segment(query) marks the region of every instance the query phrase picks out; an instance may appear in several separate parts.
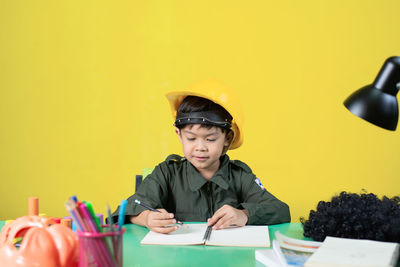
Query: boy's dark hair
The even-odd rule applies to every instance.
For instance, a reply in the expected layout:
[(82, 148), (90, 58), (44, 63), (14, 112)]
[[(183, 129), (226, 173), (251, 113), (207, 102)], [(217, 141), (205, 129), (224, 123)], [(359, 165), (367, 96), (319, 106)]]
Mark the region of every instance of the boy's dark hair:
[(304, 236), (309, 237), (317, 241), (322, 241), (328, 236), (358, 239), (366, 239), (391, 242), (400, 242), (400, 197), (396, 196), (391, 199), (385, 196), (380, 200), (375, 194), (369, 193), (356, 194), (352, 193), (341, 192), (339, 196), (334, 196), (330, 202), (320, 201), (316, 211), (312, 210), (310, 212), (309, 219), (300, 218), (304, 228)]
[[(209, 129), (215, 126), (221, 128), (222, 132), (226, 134), (230, 132), (230, 124), (232, 120), (232, 117), (221, 105), (217, 104), (210, 100), (205, 98), (194, 96), (187, 96), (182, 102), (179, 107), (177, 112), (178, 116), (181, 114), (188, 114), (193, 113), (204, 112), (213, 113), (219, 115), (219, 117), (223, 117), (227, 123), (228, 123), (229, 127), (222, 127), (218, 125), (210, 123), (206, 120), (200, 123), (201, 127), (205, 127), (205, 128)], [(192, 123), (175, 123), (175, 126), (179, 129), (183, 128), (187, 125)]]

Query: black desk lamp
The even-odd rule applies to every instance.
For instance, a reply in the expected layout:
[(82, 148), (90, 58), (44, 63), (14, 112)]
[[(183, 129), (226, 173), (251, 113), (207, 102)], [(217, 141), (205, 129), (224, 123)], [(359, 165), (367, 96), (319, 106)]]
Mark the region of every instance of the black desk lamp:
[(345, 107), (355, 115), (371, 123), (386, 129), (395, 131), (398, 120), (398, 103), (396, 97), (397, 94), (400, 89), (400, 57), (390, 57), (385, 62), (373, 83), (362, 88), (356, 91), (347, 98), (344, 102)]

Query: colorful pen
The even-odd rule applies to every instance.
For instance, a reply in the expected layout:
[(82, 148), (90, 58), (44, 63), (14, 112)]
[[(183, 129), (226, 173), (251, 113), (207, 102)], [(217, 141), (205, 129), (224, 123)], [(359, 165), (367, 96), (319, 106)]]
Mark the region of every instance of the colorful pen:
[[(97, 251), (99, 258), (101, 258), (104, 263), (107, 263), (107, 266), (114, 266), (115, 264), (114, 260), (113, 259), (107, 246), (107, 244), (104, 239), (95, 239), (94, 242), (96, 244), (98, 251)], [(83, 219), (86, 223), (89, 229), (89, 232), (96, 233), (100, 232), (99, 231), (96, 224), (95, 220), (90, 213), (90, 212), (87, 206), (87, 203), (81, 203), (78, 207), (82, 215)]]
[(86, 206), (89, 212), (95, 223), (96, 227), (99, 232), (102, 232), (102, 229), (101, 224), (99, 219), (96, 215), (95, 213), (92, 205), (91, 202), (86, 202)]
[[(77, 227), (81, 232), (85, 232), (89, 231), (88, 227), (87, 226), (82, 218), (76, 203), (73, 199), (69, 199), (65, 204), (66, 208), (73, 218)], [(101, 265), (104, 261), (101, 256), (97, 248), (97, 244), (93, 242), (93, 245), (89, 246), (89, 248), (95, 256), (94, 259), (97, 263)]]
[(81, 232), (84, 232), (86, 230), (84, 226), (84, 224), (79, 214), (79, 213), (76, 208), (76, 204), (70, 200), (68, 200), (65, 204), (67, 210), (70, 214), (74, 220), (77, 227)]

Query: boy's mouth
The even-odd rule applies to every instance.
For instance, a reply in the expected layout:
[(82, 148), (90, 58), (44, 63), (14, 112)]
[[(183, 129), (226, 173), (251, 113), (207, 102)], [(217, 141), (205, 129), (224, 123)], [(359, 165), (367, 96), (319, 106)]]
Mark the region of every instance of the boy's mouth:
[(194, 158), (198, 161), (203, 161), (207, 160), (208, 157), (202, 157), (194, 156)]

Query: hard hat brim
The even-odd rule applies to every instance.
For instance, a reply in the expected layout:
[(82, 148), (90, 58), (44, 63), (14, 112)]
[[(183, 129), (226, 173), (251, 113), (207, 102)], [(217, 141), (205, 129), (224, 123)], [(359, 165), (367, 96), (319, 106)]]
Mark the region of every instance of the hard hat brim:
[(237, 148), (241, 146), (243, 142), (242, 124), (238, 114), (228, 104), (217, 97), (212, 97), (204, 93), (193, 91), (173, 91), (166, 94), (166, 98), (168, 99), (170, 106), (172, 115), (174, 120), (176, 119), (178, 109), (183, 100), (188, 96), (196, 96), (208, 99), (220, 105), (228, 111), (232, 115), (233, 119), (231, 123), (231, 129), (234, 134), (233, 141), (229, 149), (232, 150)]

